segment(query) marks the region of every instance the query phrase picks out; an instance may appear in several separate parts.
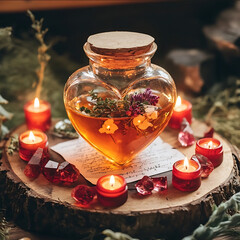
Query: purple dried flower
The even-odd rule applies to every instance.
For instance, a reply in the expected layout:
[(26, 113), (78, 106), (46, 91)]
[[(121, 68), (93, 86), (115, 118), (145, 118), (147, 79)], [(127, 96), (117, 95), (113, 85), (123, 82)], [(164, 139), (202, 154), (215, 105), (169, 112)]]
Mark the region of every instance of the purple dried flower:
[(126, 112), (130, 111), (131, 113), (130, 117), (131, 116), (138, 116), (139, 114), (143, 114), (144, 112), (144, 108), (139, 106), (138, 104), (134, 104), (130, 106), (128, 111)]
[(152, 89), (148, 88), (143, 93), (139, 93), (131, 95), (130, 100), (131, 104), (135, 102), (141, 103), (148, 102), (150, 106), (151, 105), (155, 106), (157, 104), (159, 97), (160, 96), (153, 95), (151, 90)]
[(152, 89), (148, 88), (142, 93), (132, 94), (130, 97), (130, 106), (127, 112), (127, 115), (130, 116), (136, 116), (140, 114), (144, 114), (145, 112), (143, 105), (144, 104), (156, 106), (156, 105), (158, 102), (159, 96), (153, 95), (151, 90)]

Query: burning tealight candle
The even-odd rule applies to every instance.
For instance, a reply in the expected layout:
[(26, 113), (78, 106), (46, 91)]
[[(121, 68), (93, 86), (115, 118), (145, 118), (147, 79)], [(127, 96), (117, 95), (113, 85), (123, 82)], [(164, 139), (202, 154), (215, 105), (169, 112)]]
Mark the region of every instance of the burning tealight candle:
[(97, 192), (98, 200), (103, 206), (108, 207), (116, 207), (121, 205), (125, 203), (127, 199), (128, 195), (128, 188), (125, 180), (122, 176), (118, 175), (105, 175), (98, 179), (97, 184)]
[(222, 163), (223, 159), (223, 148), (221, 143), (219, 140), (212, 138), (205, 138), (198, 140), (196, 144), (196, 148), (195, 150), (196, 154), (200, 154), (206, 157), (212, 162), (214, 167), (216, 167), (220, 165)]
[(29, 161), (35, 152), (38, 148), (43, 148), (44, 153), (47, 153), (48, 149), (48, 141), (46, 134), (42, 132), (35, 130), (31, 131), (27, 131), (23, 133), (19, 136), (19, 154), (20, 158), (26, 161)]
[(173, 112), (173, 113), (168, 125), (172, 128), (178, 129), (182, 126), (181, 125), (183, 118), (186, 118), (187, 122), (188, 121), (190, 125), (192, 121), (192, 104), (186, 100), (180, 98), (182, 97), (178, 96)]
[(173, 167), (172, 176), (172, 183), (175, 188), (182, 191), (187, 191), (189, 192), (197, 190), (200, 187), (201, 183), (201, 167), (200, 163), (191, 159), (189, 161), (186, 157), (185, 160), (180, 160), (174, 163)]
[(24, 109), (25, 116), (26, 122), (28, 129), (36, 129), (40, 130), (45, 131), (49, 129), (51, 124), (51, 107), (49, 103), (45, 101), (41, 100), (39, 101), (38, 97), (37, 99), (36, 97), (34, 101), (31, 101), (25, 104)]

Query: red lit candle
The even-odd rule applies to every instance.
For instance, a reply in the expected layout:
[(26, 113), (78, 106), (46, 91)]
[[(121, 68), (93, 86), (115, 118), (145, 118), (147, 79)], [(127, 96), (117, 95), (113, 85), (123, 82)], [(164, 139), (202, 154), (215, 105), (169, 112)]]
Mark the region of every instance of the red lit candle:
[(34, 101), (31, 101), (25, 104), (24, 109), (25, 116), (26, 122), (28, 129), (36, 129), (40, 130), (45, 131), (49, 129), (51, 124), (51, 107), (49, 103), (45, 101), (41, 100), (39, 101), (38, 97), (37, 99), (36, 97)]
[(200, 154), (206, 157), (212, 162), (214, 167), (216, 167), (220, 165), (222, 163), (223, 159), (223, 148), (221, 143), (219, 140), (212, 138), (205, 138), (198, 140), (196, 144), (196, 148), (195, 150), (196, 154)]
[(43, 148), (44, 153), (47, 153), (48, 149), (48, 141), (46, 134), (42, 132), (35, 130), (31, 131), (27, 131), (23, 133), (19, 136), (19, 154), (20, 158), (26, 161), (29, 161), (35, 152), (38, 148)]
[(191, 192), (196, 190), (200, 187), (201, 183), (201, 166), (198, 162), (191, 159), (189, 161), (186, 157), (185, 160), (180, 160), (174, 163), (173, 167), (172, 176), (172, 183), (175, 188), (182, 191)]
[(182, 97), (178, 96), (175, 107), (174, 108), (173, 113), (168, 125), (172, 128), (178, 129), (182, 126), (181, 125), (183, 118), (186, 118), (187, 122), (188, 121), (190, 125), (192, 121), (192, 104), (186, 100), (180, 98)]
[(98, 200), (103, 206), (110, 207), (116, 207), (121, 205), (125, 203), (127, 199), (128, 195), (128, 188), (125, 180), (122, 176), (118, 175), (106, 175), (98, 179), (97, 186), (97, 192)]

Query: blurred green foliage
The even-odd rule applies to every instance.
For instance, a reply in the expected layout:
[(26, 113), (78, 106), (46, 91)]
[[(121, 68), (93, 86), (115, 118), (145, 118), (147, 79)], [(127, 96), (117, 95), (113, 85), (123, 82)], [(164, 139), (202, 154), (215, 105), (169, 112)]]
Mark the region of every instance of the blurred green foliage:
[(209, 93), (204, 96), (197, 98), (193, 100), (193, 112), (195, 117), (203, 120), (214, 127), (215, 131), (223, 136), (230, 142), (240, 148), (240, 79), (230, 77), (224, 84), (220, 85), (216, 85), (211, 89)]
[[(24, 116), (23, 107), (26, 102), (35, 98), (35, 88), (37, 80), (36, 69), (39, 67), (37, 57), (37, 50), (38, 44), (36, 40), (26, 37), (23, 39), (17, 39), (10, 36), (11, 28), (0, 29), (0, 94), (10, 102), (6, 105), (6, 109), (14, 113), (14, 117), (9, 121), (6, 124), (10, 129), (24, 122)], [(52, 50), (50, 51), (51, 59), (46, 69), (45, 76), (43, 83), (41, 97), (44, 100), (49, 101), (52, 107), (52, 117), (66, 117), (63, 101), (63, 89), (68, 77), (79, 67), (76, 63), (69, 60), (68, 56), (59, 55)]]

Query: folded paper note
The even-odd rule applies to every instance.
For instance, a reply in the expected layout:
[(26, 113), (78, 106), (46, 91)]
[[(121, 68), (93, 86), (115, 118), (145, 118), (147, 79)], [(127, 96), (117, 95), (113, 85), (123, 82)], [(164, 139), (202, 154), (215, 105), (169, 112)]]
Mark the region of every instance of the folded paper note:
[(101, 176), (108, 174), (117, 174), (121, 175), (125, 178), (127, 183), (133, 182), (139, 180), (145, 175), (150, 176), (172, 170), (173, 163), (179, 160), (184, 159), (184, 155), (177, 150), (172, 148), (172, 146), (162, 141), (163, 140), (159, 137), (150, 145), (136, 157), (132, 160), (130, 164), (126, 166), (118, 166), (113, 164), (109, 161), (102, 155), (89, 145), (85, 140), (81, 138), (73, 140), (63, 142), (51, 147), (51, 149), (59, 154), (67, 161), (75, 165), (83, 176), (89, 181), (95, 185), (97, 181)]

